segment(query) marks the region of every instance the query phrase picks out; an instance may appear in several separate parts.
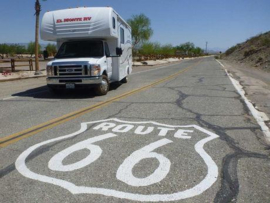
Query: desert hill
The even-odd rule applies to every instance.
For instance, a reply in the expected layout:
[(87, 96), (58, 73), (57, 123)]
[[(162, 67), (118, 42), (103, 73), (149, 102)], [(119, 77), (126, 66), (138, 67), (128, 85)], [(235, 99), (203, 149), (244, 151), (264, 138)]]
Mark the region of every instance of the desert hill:
[(234, 61), (241, 63), (244, 63), (250, 66), (256, 67), (262, 69), (266, 71), (270, 71), (270, 31), (262, 34), (260, 34), (249, 39), (242, 43), (236, 45), (228, 49), (222, 56), (222, 58), (227, 60)]

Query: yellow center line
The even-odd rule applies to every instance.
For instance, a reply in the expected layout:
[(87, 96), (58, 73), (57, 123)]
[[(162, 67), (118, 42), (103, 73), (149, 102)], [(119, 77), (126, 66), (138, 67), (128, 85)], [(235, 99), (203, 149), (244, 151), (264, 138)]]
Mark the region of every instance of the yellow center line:
[(44, 123), (34, 126), (22, 131), (0, 138), (0, 147), (5, 147), (9, 145), (19, 141), (20, 140), (31, 136), (38, 133), (54, 127), (61, 124), (79, 117), (90, 112), (100, 108), (108, 105), (114, 102), (139, 92), (143, 91), (152, 87), (159, 84), (172, 79), (181, 74), (200, 63), (200, 61), (190, 66), (162, 79), (156, 81), (150, 84), (125, 93), (107, 100), (90, 106), (68, 114), (62, 116), (48, 121)]

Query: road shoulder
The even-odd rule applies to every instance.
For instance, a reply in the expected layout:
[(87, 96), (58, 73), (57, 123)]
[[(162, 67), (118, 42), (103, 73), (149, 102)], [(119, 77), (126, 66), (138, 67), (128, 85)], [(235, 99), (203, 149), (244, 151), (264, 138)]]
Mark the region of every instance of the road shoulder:
[(220, 62), (224, 65), (224, 69), (228, 71), (226, 72), (234, 79), (239, 82), (245, 92), (244, 91), (245, 96), (252, 104), (257, 111), (262, 115), (264, 123), (265, 123), (268, 128), (270, 127), (270, 102), (269, 104), (270, 98), (270, 73), (264, 72), (260, 70), (256, 69), (251, 69), (247, 67), (240, 66), (232, 62), (230, 62), (226, 60), (220, 60)]

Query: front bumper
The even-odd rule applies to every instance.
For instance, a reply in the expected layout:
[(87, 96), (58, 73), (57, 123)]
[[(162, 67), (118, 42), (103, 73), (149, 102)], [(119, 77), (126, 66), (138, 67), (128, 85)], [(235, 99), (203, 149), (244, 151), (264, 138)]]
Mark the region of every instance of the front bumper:
[(72, 83), (76, 85), (92, 85), (101, 84), (102, 80), (102, 77), (98, 76), (99, 77), (71, 77), (73, 78), (67, 77), (47, 77), (47, 84), (50, 85), (64, 85), (68, 83)]

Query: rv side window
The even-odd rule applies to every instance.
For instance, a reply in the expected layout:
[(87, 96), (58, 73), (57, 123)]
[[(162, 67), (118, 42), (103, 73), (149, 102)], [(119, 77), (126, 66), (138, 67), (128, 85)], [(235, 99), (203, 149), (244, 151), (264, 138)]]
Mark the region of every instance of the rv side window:
[(125, 39), (124, 38), (124, 29), (122, 28), (120, 28), (120, 39), (121, 39), (120, 43), (123, 44), (124, 44)]
[(113, 16), (112, 21), (113, 25), (113, 29), (115, 29), (115, 18)]

